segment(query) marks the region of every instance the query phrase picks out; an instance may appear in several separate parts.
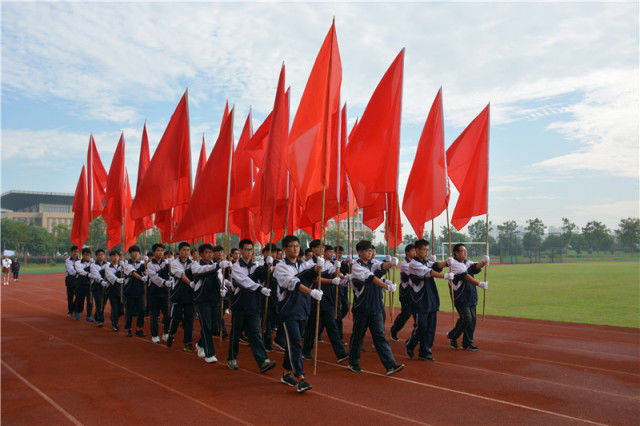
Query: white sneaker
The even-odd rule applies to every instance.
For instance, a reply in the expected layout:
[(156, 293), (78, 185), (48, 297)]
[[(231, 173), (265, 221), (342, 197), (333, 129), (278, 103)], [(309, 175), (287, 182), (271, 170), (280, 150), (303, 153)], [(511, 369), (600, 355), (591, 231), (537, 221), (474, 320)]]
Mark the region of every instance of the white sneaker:
[(153, 343), (158, 343), (160, 342), (160, 338), (156, 336), (155, 337), (151, 337), (153, 338), (151, 339)]
[(168, 332), (167, 334), (166, 332), (165, 334), (163, 334), (162, 339), (165, 343), (168, 340), (169, 336)]
[(216, 356), (210, 356), (212, 357), (207, 357), (205, 358), (205, 362), (210, 363), (218, 362), (217, 361), (217, 360)]
[(204, 348), (200, 347), (197, 343), (196, 345), (197, 351), (197, 356), (201, 358), (203, 358), (205, 357), (205, 353)]

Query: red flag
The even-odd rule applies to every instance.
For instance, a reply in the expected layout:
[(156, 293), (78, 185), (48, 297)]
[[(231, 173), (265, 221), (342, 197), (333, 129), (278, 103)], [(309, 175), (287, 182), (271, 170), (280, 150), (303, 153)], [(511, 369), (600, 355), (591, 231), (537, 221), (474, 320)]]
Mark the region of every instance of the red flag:
[(122, 133), (111, 163), (107, 180), (104, 209), (102, 214), (108, 228), (112, 227), (119, 226), (123, 223), (125, 203), (124, 198), (125, 195), (123, 190), (125, 181), (125, 141)]
[(196, 185), (206, 164), (207, 159), (206, 154), (205, 141), (204, 134), (203, 134), (201, 150), (199, 156), (199, 158), (196, 171), (195, 182), (194, 186)]
[(488, 171), (489, 129), (489, 104), (467, 127), (446, 151), (447, 168), (448, 176), (460, 193), (451, 220), (452, 225), (458, 230), (462, 229), (472, 217), (487, 213), (488, 205)]
[[(124, 186), (122, 189), (124, 205), (124, 228), (125, 236), (124, 247), (122, 247), (123, 252), (136, 243), (136, 238), (138, 234), (135, 233), (135, 222), (132, 218), (130, 213), (132, 200), (128, 174), (125, 168), (125, 177)], [(123, 240), (122, 235), (123, 225), (119, 223), (117, 227), (113, 223), (112, 226), (107, 225), (107, 247), (109, 250), (118, 245), (122, 244)]]
[(236, 148), (233, 155), (231, 175), (230, 200), (230, 204), (231, 232), (247, 238), (253, 239), (254, 234), (253, 229), (253, 220), (252, 215), (249, 209), (253, 178), (253, 172), (252, 161), (247, 152), (246, 149), (252, 135), (251, 112), (249, 112)]
[(264, 154), (271, 124), (271, 112), (263, 122), (247, 143), (246, 150), (249, 156), (253, 159), (255, 167), (262, 168), (264, 158)]
[(173, 241), (172, 233), (173, 225), (173, 208), (172, 208), (156, 213), (155, 218), (155, 225), (160, 232), (161, 241), (164, 245), (164, 243), (169, 243)]
[(225, 222), (227, 195), (227, 183), (229, 176), (230, 161), (233, 148), (233, 121), (234, 111), (232, 110), (222, 124), (220, 135), (209, 157), (201, 176), (194, 189), (193, 194), (182, 218), (175, 231), (173, 240), (188, 240), (211, 234), (225, 231)]
[(99, 216), (103, 209), (103, 200), (105, 195), (105, 191), (107, 178), (107, 173), (101, 161), (93, 136), (91, 134), (87, 156), (87, 171), (88, 193), (88, 197), (91, 214), (91, 220)]
[(397, 188), (399, 143), (401, 110), (404, 48), (397, 56), (377, 86), (357, 126), (350, 137), (349, 143), (346, 149), (345, 162), (350, 181), (359, 205), (363, 207), (374, 202), (375, 194), (395, 192)]
[(137, 192), (132, 207), (132, 217), (139, 218), (183, 204), (188, 203), (191, 195), (191, 168), (188, 107), (187, 99), (188, 95), (186, 91), (172, 116), (162, 137)]
[(386, 207), (387, 214), (387, 220), (385, 232), (385, 238), (390, 249), (393, 249), (402, 243), (402, 230), (400, 210), (399, 206), (397, 193), (393, 192), (394, 193), (388, 193), (386, 198), (387, 208)]
[(82, 247), (86, 241), (89, 233), (89, 225), (90, 211), (87, 190), (87, 184), (85, 171), (85, 167), (83, 166), (76, 188), (72, 208), (74, 214), (70, 239), (72, 243), (79, 247)]
[(313, 194), (322, 193), (323, 185), (328, 187), (330, 176), (330, 167), (329, 160), (332, 140), (338, 141), (337, 128), (334, 123), (339, 117), (340, 108), (341, 62), (335, 31), (335, 24), (333, 23), (324, 41), (310, 74), (292, 125), (288, 145), (288, 168), (299, 195), (300, 201), (304, 203)]
[(446, 172), (443, 125), (442, 98), (442, 89), (440, 89), (431, 107), (421, 135), (411, 171), (408, 180), (403, 199), (403, 210), (414, 230), (418, 238), (422, 238), (425, 223), (433, 219), (445, 210), (449, 200), (448, 182)]
[[(143, 127), (138, 169), (136, 193), (138, 193), (145, 173), (150, 162), (150, 154), (146, 122)], [(153, 215), (149, 215), (135, 220), (135, 225), (134, 232), (136, 236), (147, 230), (153, 227)]]
[[(283, 63), (281, 70), (275, 98), (269, 135), (265, 151), (264, 162), (269, 167), (263, 167), (260, 172), (261, 179), (260, 196), (261, 221), (259, 231), (267, 234), (273, 229), (279, 229), (274, 224), (277, 204), (286, 194), (286, 146), (288, 135), (288, 110), (287, 97), (284, 90), (285, 78), (285, 67)], [(283, 186), (285, 190), (284, 195), (282, 190)]]

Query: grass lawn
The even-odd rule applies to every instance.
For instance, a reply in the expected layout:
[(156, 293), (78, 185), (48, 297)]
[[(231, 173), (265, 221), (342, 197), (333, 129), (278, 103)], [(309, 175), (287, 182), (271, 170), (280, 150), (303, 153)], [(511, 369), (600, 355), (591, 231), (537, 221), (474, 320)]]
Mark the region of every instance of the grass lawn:
[[(486, 296), (486, 314), (491, 315), (629, 327), (640, 328), (640, 262), (590, 262), (588, 263), (502, 265), (490, 266), (488, 272), (489, 289)], [(451, 312), (451, 304), (445, 280), (436, 279), (441, 301), (441, 310)], [(479, 291), (478, 316), (482, 310), (482, 290)]]
[(48, 264), (45, 268), (45, 264), (27, 264), (26, 268), (23, 263), (20, 270), (20, 273), (45, 273), (64, 272), (65, 269), (64, 264)]

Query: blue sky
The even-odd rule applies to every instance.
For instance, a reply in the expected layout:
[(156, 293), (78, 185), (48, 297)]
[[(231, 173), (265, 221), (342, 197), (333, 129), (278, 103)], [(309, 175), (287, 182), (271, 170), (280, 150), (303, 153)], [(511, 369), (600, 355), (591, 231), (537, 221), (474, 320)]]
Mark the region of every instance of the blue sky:
[(399, 190), (402, 195), (426, 114), (439, 87), (443, 86), (446, 146), (491, 101), (490, 216), (494, 223), (513, 218), (523, 225), (527, 218), (540, 217), (548, 225), (557, 226), (564, 215), (581, 225), (595, 218), (614, 228), (620, 217), (638, 216), (638, 166), (639, 68), (637, 2), (619, 4), (551, 3), (477, 4), (473, 3), (373, 4), (176, 4), (4, 3), (2, 9), (2, 192), (15, 189), (72, 192), (85, 157), (89, 133), (93, 132), (105, 166), (109, 165), (121, 130), (127, 142), (127, 165), (134, 188), (142, 125), (146, 119), (153, 151), (180, 96), (189, 87), (192, 153), (194, 166), (204, 131), (208, 151), (212, 148), (226, 98), (237, 107), (236, 135), (251, 106), (256, 129), (271, 107), (280, 64), (285, 61), (294, 111), (318, 50), (334, 15), (343, 66), (342, 99), (347, 102), (350, 126), (363, 109), (383, 73), (402, 47), (406, 47)]

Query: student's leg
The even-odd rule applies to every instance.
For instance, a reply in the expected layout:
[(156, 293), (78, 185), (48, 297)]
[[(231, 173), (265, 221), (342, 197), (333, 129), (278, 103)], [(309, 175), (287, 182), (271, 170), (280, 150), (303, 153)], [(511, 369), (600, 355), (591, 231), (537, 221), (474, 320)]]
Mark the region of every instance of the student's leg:
[(304, 332), (306, 325), (306, 321), (288, 321), (286, 325), (285, 332), (287, 343), (287, 351), (289, 352), (289, 356), (291, 360), (291, 364), (293, 371), (295, 377), (299, 377), (304, 375), (304, 369), (302, 355), (302, 333)]
[[(416, 317), (417, 327), (414, 329), (410, 338), (407, 342), (407, 350), (411, 353), (420, 342), (421, 344), (421, 351), (422, 351), (422, 343), (427, 327), (427, 314), (423, 312), (417, 312)], [(419, 354), (424, 355), (422, 352)]]
[(199, 305), (200, 318), (201, 328), (202, 326), (203, 347), (205, 351), (205, 356), (210, 357), (215, 356), (215, 348), (213, 338), (213, 331), (215, 328), (215, 316), (218, 315), (215, 308), (217, 306), (206, 302)]
[(279, 324), (281, 324), (281, 328), (285, 337), (284, 344), (283, 349), (284, 347), (283, 366), (284, 371), (293, 371), (292, 362), (292, 358), (290, 354), (288, 340), (288, 333), (286, 332), (288, 325), (286, 321), (284, 321)]
[(249, 344), (255, 360), (260, 367), (264, 361), (268, 359), (263, 341), (260, 337), (260, 316), (259, 312), (246, 312), (244, 315), (243, 327), (246, 333)]
[(229, 338), (228, 361), (236, 360), (239, 352), (239, 339), (242, 333), (243, 313), (242, 311), (231, 310), (231, 325)]
[(84, 304), (86, 296), (86, 292), (84, 286), (78, 286), (76, 287), (75, 298), (75, 305), (74, 312), (78, 315), (80, 315), (84, 310)]
[(149, 300), (150, 304), (150, 330), (152, 338), (158, 337), (158, 318), (160, 310), (160, 305), (162, 301), (158, 296), (151, 296)]
[(371, 333), (374, 345), (381, 361), (384, 367), (388, 370), (396, 366), (391, 349), (385, 338), (384, 319), (383, 313), (381, 311), (380, 313), (369, 315), (369, 329)]
[(110, 311), (110, 316), (111, 322), (113, 327), (117, 329), (119, 324), (120, 311), (122, 310), (121, 303), (119, 296), (114, 290), (109, 293)]
[(172, 337), (176, 333), (180, 322), (183, 321), (183, 305), (180, 303), (172, 303), (170, 306), (170, 314), (169, 333)]
[(342, 359), (347, 356), (341, 337), (340, 337), (336, 319), (335, 319), (333, 310), (328, 311), (321, 311), (321, 323), (325, 326), (327, 333), (328, 338), (332, 346), (334, 353), (338, 359)]
[(94, 318), (97, 323), (102, 323), (104, 320), (102, 313), (103, 308), (102, 303), (102, 298), (101, 289), (97, 288), (92, 291), (92, 292), (95, 308)]
[[(397, 333), (403, 328), (408, 320), (412, 314), (412, 309), (411, 302), (405, 294), (401, 293), (400, 299), (401, 305), (401, 311), (395, 319), (390, 331), (392, 337), (396, 337)], [(402, 290), (403, 293), (407, 290)]]
[(194, 310), (194, 303), (187, 303), (185, 304), (181, 304), (183, 315), (183, 320), (182, 318), (184, 336), (183, 339), (184, 344), (192, 343), (193, 337)]
[(469, 346), (473, 344), (473, 339), (476, 323), (476, 306), (465, 307), (465, 326), (463, 332), (463, 347)]
[(359, 366), (360, 353), (362, 344), (366, 331), (368, 327), (368, 320), (367, 315), (359, 314), (354, 314), (353, 316), (354, 320), (353, 325), (353, 329), (349, 345), (349, 363), (355, 366)]
[(86, 310), (86, 314), (87, 318), (91, 318), (92, 316), (93, 305), (92, 298), (91, 289), (91, 285), (87, 288), (86, 295), (86, 299), (87, 303)]
[(437, 321), (437, 316), (438, 312), (436, 311), (434, 312), (429, 312), (427, 315), (427, 321), (426, 332), (424, 336), (424, 340), (425, 348), (430, 352), (435, 338)]
[(306, 321), (305, 328), (303, 331), (303, 341), (302, 352), (304, 356), (310, 357), (314, 346), (315, 340), (315, 333), (317, 304), (314, 300), (311, 304), (310, 314), (308, 320)]
[(168, 295), (164, 295), (162, 299), (161, 312), (162, 312), (163, 322), (162, 320), (163, 326), (163, 335), (168, 335), (169, 333), (169, 324), (170, 320), (169, 311), (169, 302)]
[(132, 326), (132, 319), (134, 315), (133, 309), (134, 311), (134, 308), (135, 310), (133, 297), (126, 297), (125, 300), (124, 304), (125, 308), (125, 330), (126, 330), (130, 331)]
[(74, 298), (75, 294), (75, 288), (71, 285), (67, 284), (66, 286), (67, 298), (68, 314), (73, 314), (75, 310), (75, 302)]
[(455, 307), (459, 315), (459, 317), (454, 327), (448, 334), (448, 338), (452, 339), (457, 340), (463, 332), (465, 325), (465, 319), (464, 308), (456, 304)]

